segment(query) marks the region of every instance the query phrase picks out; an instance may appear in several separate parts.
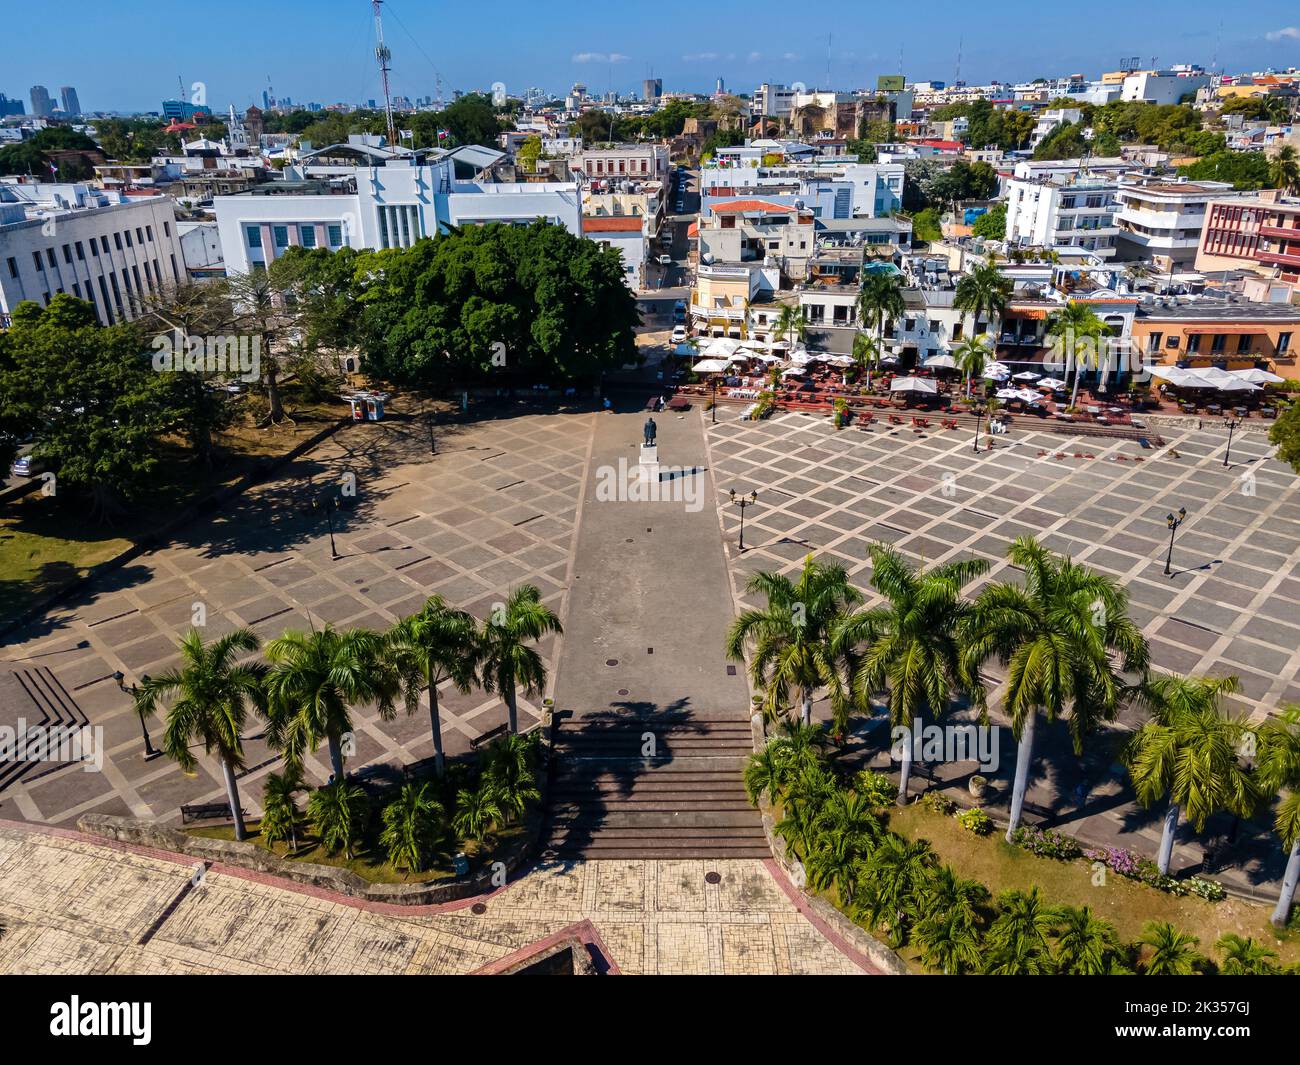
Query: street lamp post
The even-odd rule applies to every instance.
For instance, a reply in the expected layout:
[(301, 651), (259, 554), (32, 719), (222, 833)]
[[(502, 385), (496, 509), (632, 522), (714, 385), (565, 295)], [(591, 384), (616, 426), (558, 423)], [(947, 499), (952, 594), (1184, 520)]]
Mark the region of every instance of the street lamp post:
[[(116, 671), (113, 676), (120, 690), (131, 697), (134, 703), (140, 723), (145, 750), (145, 760), (147, 761), (157, 757), (162, 753), (153, 747), (146, 725), (143, 708), (138, 699), (138, 686), (133, 683), (129, 688), (124, 684), (125, 676), (121, 671)], [(150, 679), (149, 674), (144, 674), (141, 679), (147, 684)]]
[(979, 452), (979, 446), (980, 424), (985, 412), (983, 406), (978, 406), (973, 409), (977, 419), (973, 450), (974, 454)]
[(1230, 464), (1230, 455), (1233, 433), (1240, 423), (1239, 419), (1233, 418), (1228, 418), (1225, 422), (1228, 433), (1227, 447), (1225, 453), (1223, 464), (1226, 469)]
[(332, 560), (336, 560), (340, 557), (336, 547), (332, 517), (333, 511), (338, 508), (339, 504), (337, 497), (331, 496), (324, 501), (317, 499), (313, 499), (311, 504), (314, 511), (323, 509), (326, 515), (331, 548)]
[(1167, 525), (1170, 531), (1170, 540), (1164, 574), (1168, 576), (1172, 574), (1171, 564), (1175, 532), (1188, 515), (1185, 508), (1180, 507), (1176, 517), (1173, 513), (1167, 514)]
[(718, 378), (716, 374), (712, 377), (712, 388), (713, 398), (711, 410), (712, 419), (711, 417), (712, 424), (716, 424), (716, 413), (717, 407), (716, 403), (717, 397)]
[(434, 410), (431, 403), (426, 412), (429, 433), (430, 451), (431, 455), (436, 455), (436, 442), (434, 434)]
[(729, 492), (731, 502), (740, 508), (739, 552), (745, 550), (743, 538), (744, 528), (744, 514), (747, 507), (757, 503), (757, 490), (752, 490), (748, 497), (738, 496), (733, 488)]

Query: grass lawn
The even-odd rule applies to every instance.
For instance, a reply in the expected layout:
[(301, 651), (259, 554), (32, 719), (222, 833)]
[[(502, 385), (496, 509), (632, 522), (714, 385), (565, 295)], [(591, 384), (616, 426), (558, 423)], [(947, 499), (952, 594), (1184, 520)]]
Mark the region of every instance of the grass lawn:
[(347, 411), (340, 403), (306, 401), (286, 387), (285, 400), (293, 422), (265, 430), (239, 423), (217, 437), (225, 461), (210, 471), (197, 465), (179, 441), (166, 449), (152, 497), (140, 501), (115, 524), (89, 521), (84, 504), (72, 496), (43, 497), (38, 491), (0, 508), (0, 624), (44, 597), (86, 575), (95, 566), (111, 559), (176, 516), (186, 505), (218, 488), (238, 481), (256, 461), (283, 455)]
[[(401, 884), (435, 882), (455, 877), (448, 855), (429, 869), (415, 874), (393, 867), (384, 859), (382, 850), (372, 841), (367, 841), (355, 857), (349, 860), (341, 853), (331, 855), (321, 846), (318, 839), (308, 833), (299, 838), (299, 851), (293, 854), (288, 844), (281, 842), (268, 844), (261, 837), (257, 821), (249, 821), (245, 842), (251, 842), (290, 862), (303, 862), (349, 870), (371, 883)], [(501, 829), (495, 836), (495, 846), (485, 846), (473, 841), (461, 841), (456, 849), (470, 857), (472, 870), (478, 863), (477, 858), (490, 859), (494, 852), (508, 845), (523, 834), (523, 826), (516, 824)], [(234, 827), (229, 825), (185, 830), (196, 837), (234, 841)]]
[[(1177, 897), (1140, 884), (1108, 870), (1105, 887), (1093, 886), (1091, 864), (1081, 859), (1067, 862), (1043, 858), (1007, 844), (999, 831), (981, 838), (964, 829), (955, 819), (937, 815), (919, 803), (889, 812), (889, 826), (905, 837), (928, 839), (942, 862), (952, 865), (962, 876), (982, 882), (995, 895), (1009, 889), (1027, 890), (1036, 884), (1052, 904), (1087, 905), (1100, 917), (1114, 924), (1122, 940), (1130, 943), (1138, 938), (1145, 923), (1152, 920), (1168, 921), (1180, 930), (1198, 937), (1200, 953), (1218, 958), (1213, 943), (1226, 932), (1252, 938), (1278, 953), (1282, 965), (1300, 962), (1300, 935), (1293, 932), (1278, 933), (1269, 922), (1271, 907), (1230, 898), (1216, 904), (1194, 897)], [(913, 961), (916, 951), (910, 948), (904, 955)]]

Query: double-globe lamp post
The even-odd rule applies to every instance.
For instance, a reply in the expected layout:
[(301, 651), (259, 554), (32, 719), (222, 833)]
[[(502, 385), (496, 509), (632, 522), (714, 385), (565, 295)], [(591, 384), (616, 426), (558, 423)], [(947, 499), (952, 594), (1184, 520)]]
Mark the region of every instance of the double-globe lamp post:
[(739, 550), (743, 552), (744, 548), (744, 514), (747, 507), (755, 504), (757, 500), (757, 491), (753, 489), (748, 496), (738, 496), (735, 490), (731, 489), (729, 494), (731, 502), (740, 508)]

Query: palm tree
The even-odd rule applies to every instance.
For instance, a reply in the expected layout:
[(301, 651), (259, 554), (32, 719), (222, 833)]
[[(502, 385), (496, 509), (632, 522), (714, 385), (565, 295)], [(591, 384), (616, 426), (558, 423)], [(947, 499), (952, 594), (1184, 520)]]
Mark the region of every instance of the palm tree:
[(343, 738), (353, 733), (351, 710), (357, 706), (376, 703), (381, 720), (391, 720), (395, 715), (395, 701), (401, 690), (400, 677), (389, 655), (387, 641), (376, 633), (360, 629), (340, 631), (330, 626), (308, 633), (290, 630), (266, 646), (266, 657), (272, 666), (267, 682), (271, 713), (267, 739), (284, 753), (287, 763), (299, 766), (306, 750), (315, 751), (322, 741), (327, 741), (334, 781), (344, 778)]
[(308, 814), (322, 843), (331, 854), (342, 850), (348, 859), (354, 857), (357, 843), (363, 838), (369, 814), (369, 802), (363, 789), (340, 776), (331, 783), (313, 791), (308, 801)]
[[(1007, 839), (1011, 843), (1020, 821), (1033, 753), (1035, 726), (1040, 710), (1050, 722), (1067, 714), (1076, 753), (1081, 753), (1084, 738), (1118, 712), (1122, 686), (1110, 657), (1117, 654), (1124, 672), (1145, 671), (1149, 651), (1140, 631), (1126, 615), (1127, 595), (1112, 579), (1047, 551), (1032, 537), (1020, 537), (1007, 550), (1010, 562), (1025, 571), (1025, 587), (1000, 583), (985, 588), (977, 598), (959, 636), (966, 650), (968, 675), (976, 679), (980, 665), (993, 658), (1007, 668), (1003, 712), (1010, 718), (1018, 749)], [(984, 689), (977, 681), (972, 688), (978, 698)]]
[(265, 669), (258, 663), (237, 664), (235, 659), (238, 652), (256, 652), (260, 643), (253, 631), (242, 627), (217, 639), (206, 648), (199, 630), (192, 629), (178, 642), (181, 664), (141, 683), (136, 698), (138, 711), (145, 716), (154, 713), (160, 701), (171, 700), (163, 740), (163, 749), (185, 773), (193, 775), (198, 762), (190, 747), (201, 742), (207, 755), (215, 754), (222, 771), (237, 840), (245, 840), (246, 832), (235, 773), (245, 765), (241, 737), (249, 706), (265, 714)]
[(890, 939), (896, 948), (906, 943), (908, 926), (920, 916), (934, 871), (936, 859), (928, 840), (908, 840), (895, 833), (887, 833), (865, 863), (871, 880), (871, 898), (868, 904), (873, 922), (888, 921)]
[(1244, 817), (1255, 807), (1259, 796), (1257, 786), (1246, 769), (1238, 762), (1238, 752), (1247, 730), (1245, 720), (1223, 715), (1218, 706), (1222, 696), (1240, 690), (1238, 677), (1187, 677), (1149, 674), (1135, 692), (1137, 700), (1150, 709), (1153, 717), (1134, 733), (1125, 755), (1138, 801), (1145, 807), (1168, 800), (1157, 864), (1161, 876), (1168, 874), (1179, 816), (1184, 812), (1199, 833), (1210, 816), (1223, 809)]
[(823, 753), (827, 740), (826, 734), (822, 727), (786, 719), (782, 721), (778, 734), (768, 739), (763, 749), (749, 758), (745, 773), (746, 788), (751, 802), (756, 804), (760, 795), (766, 793), (770, 802), (774, 804), (806, 766), (819, 767), (822, 763)]
[(1268, 176), (1271, 187), (1291, 192), (1300, 189), (1300, 160), (1294, 147), (1290, 145), (1284, 145), (1277, 149), (1268, 164)]
[(296, 805), (295, 794), (304, 787), (300, 774), (294, 767), (287, 767), (282, 774), (270, 773), (265, 781), (263, 795), (263, 814), (260, 824), (260, 834), (266, 843), (288, 840), (294, 853), (298, 848), (296, 833), (300, 813)]
[(1109, 328), (1086, 303), (1070, 302), (1063, 307), (1050, 313), (1047, 323), (1047, 335), (1057, 339), (1065, 357), (1065, 369), (1067, 373), (1072, 366), (1075, 372), (1070, 403), (1071, 407), (1075, 406), (1082, 373), (1085, 369), (1095, 368), (1099, 365), (1098, 352), (1100, 339), (1109, 333)]
[(452, 821), (453, 828), (462, 837), (481, 842), (505, 819), (494, 788), (485, 782), (481, 782), (477, 789), (460, 789), (457, 794), (455, 810)]
[(1013, 291), (1014, 283), (990, 262), (977, 265), (958, 279), (953, 300), (954, 309), (970, 315), (969, 337), (973, 339), (980, 314), (986, 316), (992, 331), (996, 319), (1002, 315)]
[(860, 369), (865, 371), (865, 387), (870, 388), (872, 368), (879, 364), (882, 354), (880, 346), (875, 338), (865, 333), (857, 333), (854, 338), (852, 350), (852, 355)]
[(540, 792), (536, 785), (535, 763), (537, 748), (535, 733), (530, 736), (508, 734), (490, 744), (481, 754), (483, 781), (494, 791), (497, 803), (508, 821), (522, 816), (529, 802), (540, 800)]
[(991, 975), (1045, 975), (1055, 972), (1055, 962), (1049, 946), (1049, 938), (1061, 919), (1061, 911), (1045, 902), (1037, 885), (1026, 892), (1015, 890), (1004, 891), (998, 898), (999, 911), (990, 928), (987, 940), (990, 951), (986, 972)]
[(750, 672), (753, 685), (763, 691), (764, 709), (773, 716), (789, 705), (792, 688), (798, 692), (803, 724), (811, 724), (813, 695), (818, 688), (826, 687), (837, 725), (847, 718), (849, 703), (840, 665), (834, 657), (833, 633), (848, 609), (861, 601), (861, 594), (849, 584), (847, 573), (842, 566), (816, 563), (809, 553), (797, 583), (782, 574), (758, 571), (747, 582), (747, 593), (766, 595), (767, 607), (743, 610), (730, 627), (726, 643), (727, 658), (743, 663), (747, 646), (753, 645)]
[(806, 321), (799, 307), (791, 304), (783, 304), (779, 313), (775, 325), (775, 332), (778, 338), (785, 340), (789, 352), (794, 350), (796, 340), (802, 340), (806, 334)]
[(1272, 963), (1279, 957), (1276, 953), (1257, 943), (1251, 938), (1243, 938), (1235, 934), (1230, 933), (1222, 936), (1215, 942), (1215, 947), (1224, 954), (1224, 962), (1218, 967), (1222, 975), (1276, 975), (1280, 970)]
[(383, 827), (378, 841), (386, 850), (389, 865), (416, 873), (423, 871), (443, 832), (442, 824), (445, 814), (442, 805), (433, 797), (431, 786), (427, 783), (404, 783), (397, 797), (382, 810)]
[(834, 775), (821, 765), (805, 765), (793, 779), (784, 797), (782, 808), (783, 817), (774, 827), (774, 831), (786, 841), (800, 857), (806, 857), (814, 851), (821, 837), (819, 822), (825, 807), (836, 795), (839, 790)]
[(1151, 921), (1145, 925), (1138, 943), (1152, 949), (1143, 969), (1144, 974), (1156, 976), (1185, 976), (1194, 975), (1205, 958), (1194, 949), (1199, 942), (1197, 937), (1181, 932), (1168, 922)]
[(964, 879), (950, 866), (945, 865), (935, 871), (926, 884), (921, 901), (921, 917), (916, 928), (916, 938), (922, 949), (922, 960), (928, 967), (941, 969), (945, 975), (956, 975), (974, 970), (979, 963), (981, 909), (988, 897), (988, 890), (977, 881)]
[(539, 653), (528, 644), (551, 633), (562, 634), (563, 630), (559, 617), (541, 602), (540, 590), (531, 584), (514, 588), (505, 603), (494, 606), (479, 635), (483, 690), (497, 693), (504, 699), (508, 712), (509, 732), (518, 733), (517, 688), (522, 685), (530, 698), (539, 695), (546, 686), (547, 671)]
[(981, 377), (990, 355), (990, 347), (986, 338), (967, 337), (962, 340), (952, 352), (953, 359), (957, 367), (963, 371), (966, 395), (969, 400), (971, 394), (972, 382), (977, 378)]
[(837, 657), (851, 658), (856, 664), (850, 681), (855, 704), (868, 712), (872, 694), (888, 688), (891, 728), (907, 730), (901, 760), (898, 805), (905, 805), (917, 726), (926, 707), (935, 715), (944, 715), (953, 696), (972, 688), (957, 634), (970, 608), (961, 595), (962, 586), (987, 572), (990, 564), (980, 559), (959, 560), (927, 570), (915, 571), (899, 552), (887, 545), (877, 544), (868, 548), (872, 564), (871, 584), (887, 603), (855, 614), (846, 619), (833, 634), (833, 647)]
[(1275, 816), (1274, 828), (1289, 854), (1277, 903), (1271, 919), (1274, 926), (1285, 927), (1300, 876), (1300, 705), (1286, 708), (1261, 727), (1259, 736), (1258, 771), (1261, 786), (1268, 794), (1284, 791)]
[(428, 690), (430, 720), (435, 753), (436, 772), (442, 775), (445, 765), (440, 719), (438, 689), (440, 684), (449, 681), (462, 693), (468, 693), (475, 682), (478, 652), (476, 624), (471, 615), (464, 611), (452, 608), (440, 595), (432, 595), (420, 612), (399, 622), (387, 635), (400, 674), (408, 712), (414, 712), (422, 686)]
[(901, 317), (905, 310), (902, 279), (898, 272), (878, 270), (865, 274), (858, 298), (859, 312), (863, 323), (875, 325), (877, 350), (884, 350), (884, 326), (887, 319)]
[(1119, 967), (1122, 948), (1116, 929), (1110, 923), (1096, 917), (1087, 905), (1081, 907), (1065, 906), (1061, 908), (1055, 935), (1057, 947), (1056, 963), (1061, 974), (1090, 976), (1114, 974)]

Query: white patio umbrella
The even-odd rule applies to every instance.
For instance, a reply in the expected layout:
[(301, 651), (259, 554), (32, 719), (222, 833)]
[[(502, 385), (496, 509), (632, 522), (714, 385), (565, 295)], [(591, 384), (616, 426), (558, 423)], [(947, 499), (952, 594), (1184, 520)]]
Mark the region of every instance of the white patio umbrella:
[(782, 377), (804, 376), (807, 372), (803, 369), (798, 367), (791, 367), (782, 372)]
[(1053, 377), (1048, 377), (1039, 381), (1035, 387), (1049, 389), (1053, 390), (1066, 387), (1066, 382)]
[(1282, 383), (1284, 378), (1265, 370), (1257, 368), (1250, 368), (1241, 370), (1227, 371), (1232, 375), (1253, 384), (1261, 385)]
[(1036, 403), (1042, 400), (1043, 396), (1029, 389), (1022, 388), (1017, 391), (1017, 398), (1027, 403)]
[(789, 360), (796, 366), (805, 366), (813, 360), (806, 350), (796, 350), (790, 355)]
[(1010, 377), (1010, 369), (1001, 363), (993, 362), (986, 366), (983, 373), (984, 378), (996, 380)]
[(742, 344), (734, 338), (720, 337), (712, 340), (700, 353), (703, 358), (730, 358)]
[(1024, 371), (1013, 375), (1013, 380), (1024, 381), (1037, 381), (1041, 376), (1040, 374), (1030, 371)]
[(996, 391), (996, 398), (1003, 400), (1011, 400), (1020, 398), (1020, 390), (1009, 388), (1003, 388)]
[(936, 381), (912, 377), (896, 378), (891, 384), (891, 392), (921, 394), (936, 395), (939, 388)]
[(725, 359), (702, 359), (692, 366), (692, 372), (699, 373), (719, 373), (724, 371), (728, 368), (729, 362)]
[(956, 369), (956, 363), (954, 357), (950, 354), (942, 353), (927, 359), (924, 363), (925, 368), (930, 369)]

